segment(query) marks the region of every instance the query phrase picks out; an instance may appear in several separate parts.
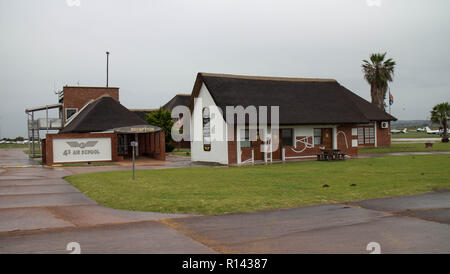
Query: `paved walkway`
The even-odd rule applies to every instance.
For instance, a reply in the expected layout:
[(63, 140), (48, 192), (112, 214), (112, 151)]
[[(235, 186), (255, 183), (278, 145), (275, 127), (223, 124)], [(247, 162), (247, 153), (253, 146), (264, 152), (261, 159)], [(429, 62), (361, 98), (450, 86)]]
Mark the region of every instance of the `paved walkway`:
[[(76, 173), (125, 168), (121, 166), (105, 166), (101, 167), (63, 168), (16, 168), (0, 169), (0, 253), (68, 253), (66, 247), (69, 242), (79, 242), (82, 253), (291, 253), (368, 253), (366, 247), (369, 242), (379, 242), (382, 253), (450, 253), (450, 192), (431, 193), (420, 195), (363, 201), (344, 204), (334, 204), (248, 213), (241, 213), (212, 216), (197, 216), (185, 214), (171, 214), (125, 211), (106, 208), (91, 200), (61, 178)], [(163, 166), (157, 165), (140, 168), (173, 168), (179, 166), (190, 166), (189, 162), (183, 159), (177, 159), (178, 163), (168, 163)]]
[(29, 159), (29, 158), (24, 152), (25, 148), (3, 148), (5, 149), (0, 149), (0, 167), (7, 166), (30, 166), (39, 165), (39, 162), (34, 160)]
[(440, 142), (442, 138), (393, 138), (391, 139), (392, 143), (406, 143), (404, 142), (413, 143), (417, 143), (434, 142)]
[[(102, 171), (123, 170), (129, 170), (130, 166), (121, 165), (90, 167), (47, 167), (3, 168), (0, 172), (0, 253), (67, 253), (66, 248), (67, 243), (75, 241), (80, 243), (85, 252), (96, 253), (208, 253), (215, 252), (210, 249), (163, 224), (155, 220), (193, 216), (185, 214), (170, 214), (146, 212), (134, 212), (107, 208), (100, 205), (90, 199), (62, 178), (73, 174)], [(21, 149), (9, 149), (6, 151), (0, 150), (4, 158), (0, 158), (0, 164), (15, 166), (27, 163), (27, 157)], [(151, 163), (141, 166), (137, 169), (171, 168), (190, 165), (190, 161), (185, 158), (179, 159), (175, 158), (165, 163)]]

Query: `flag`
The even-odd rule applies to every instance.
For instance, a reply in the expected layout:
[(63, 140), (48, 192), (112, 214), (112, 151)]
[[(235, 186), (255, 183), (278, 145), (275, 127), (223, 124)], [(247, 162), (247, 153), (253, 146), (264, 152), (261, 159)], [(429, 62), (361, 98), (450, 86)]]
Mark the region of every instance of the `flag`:
[(392, 105), (394, 103), (394, 99), (393, 95), (389, 92), (389, 105)]

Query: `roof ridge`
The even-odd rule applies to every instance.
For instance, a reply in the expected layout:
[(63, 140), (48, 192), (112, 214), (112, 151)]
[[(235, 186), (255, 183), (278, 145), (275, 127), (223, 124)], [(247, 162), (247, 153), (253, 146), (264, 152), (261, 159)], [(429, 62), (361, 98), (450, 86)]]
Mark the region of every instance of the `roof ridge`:
[(99, 89), (119, 89), (119, 87), (115, 87), (107, 86), (109, 87), (93, 86), (74, 86), (66, 85), (62, 87), (65, 88), (82, 88)]
[(301, 82), (337, 82), (337, 80), (329, 78), (303, 78), (287, 77), (283, 77), (261, 76), (257, 76), (241, 75), (227, 74), (211, 73), (199, 72), (198, 74), (202, 76), (210, 77), (214, 77), (231, 78), (238, 79), (259, 80), (284, 81)]
[(145, 109), (133, 108), (129, 108), (130, 111), (152, 111), (160, 109), (158, 108), (149, 108)]

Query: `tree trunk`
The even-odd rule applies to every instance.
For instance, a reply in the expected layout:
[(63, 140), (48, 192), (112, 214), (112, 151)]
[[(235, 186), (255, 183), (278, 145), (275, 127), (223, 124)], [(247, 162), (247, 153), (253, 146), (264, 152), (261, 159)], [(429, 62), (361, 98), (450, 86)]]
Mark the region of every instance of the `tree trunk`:
[(384, 102), (385, 96), (387, 89), (385, 88), (379, 88), (372, 85), (371, 87), (371, 91), (372, 103), (374, 103), (376, 106), (384, 111), (385, 111), (385, 106)]
[(443, 123), (443, 135), (442, 142), (449, 142), (448, 133), (447, 131), (448, 129), (447, 121), (444, 120)]

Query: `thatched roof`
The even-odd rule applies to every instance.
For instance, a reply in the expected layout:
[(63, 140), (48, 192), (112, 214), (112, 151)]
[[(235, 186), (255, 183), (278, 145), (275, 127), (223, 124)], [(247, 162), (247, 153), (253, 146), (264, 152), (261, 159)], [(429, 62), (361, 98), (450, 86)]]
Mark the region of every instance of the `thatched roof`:
[(172, 111), (174, 107), (181, 105), (182, 106), (189, 106), (191, 94), (178, 94), (175, 96), (168, 102), (163, 106), (163, 109)]
[(123, 127), (141, 125), (147, 125), (147, 123), (137, 115), (129, 110), (111, 97), (107, 96), (103, 96), (89, 103), (71, 120), (68, 123), (59, 133), (76, 133), (95, 132), (99, 132), (113, 129)]
[(194, 98), (198, 96), (202, 83), (205, 84), (215, 102), (222, 110), (226, 118), (226, 106), (269, 106), (279, 106), (280, 125), (319, 124), (343, 124), (366, 123), (373, 121), (389, 121), (397, 119), (374, 105), (350, 91), (333, 79), (299, 78), (265, 77), (199, 73), (191, 96), (190, 107), (193, 108)]

